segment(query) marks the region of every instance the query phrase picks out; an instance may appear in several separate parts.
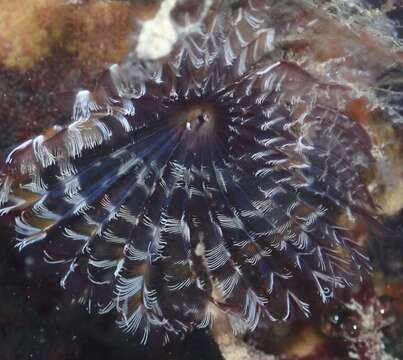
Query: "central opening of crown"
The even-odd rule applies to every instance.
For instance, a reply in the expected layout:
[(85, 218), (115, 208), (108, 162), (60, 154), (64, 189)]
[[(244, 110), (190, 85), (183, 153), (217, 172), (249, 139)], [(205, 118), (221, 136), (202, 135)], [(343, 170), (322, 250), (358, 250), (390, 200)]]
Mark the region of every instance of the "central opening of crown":
[(201, 133), (205, 133), (213, 129), (214, 125), (214, 110), (212, 106), (201, 104), (196, 104), (191, 106), (187, 112), (185, 116), (185, 122), (186, 130), (190, 132)]

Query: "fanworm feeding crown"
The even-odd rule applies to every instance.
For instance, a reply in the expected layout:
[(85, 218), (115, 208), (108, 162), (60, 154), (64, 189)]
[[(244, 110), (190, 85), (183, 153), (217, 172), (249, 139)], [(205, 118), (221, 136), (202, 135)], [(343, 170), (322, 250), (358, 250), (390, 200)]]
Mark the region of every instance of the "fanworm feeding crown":
[[(113, 65), (103, 77), (95, 92), (77, 92), (72, 121), (67, 127), (55, 127), (44, 134), (23, 143), (6, 156), (0, 171), (0, 214), (14, 214), (19, 250), (34, 244), (43, 250), (45, 260), (65, 272), (60, 284), (76, 298), (91, 304), (91, 309), (103, 313), (116, 309), (122, 329), (137, 335), (143, 343), (154, 336), (168, 340), (171, 335), (184, 333), (195, 327), (208, 327), (218, 312), (224, 312), (235, 331), (254, 330), (261, 320), (286, 321), (296, 309), (308, 317), (312, 298), (328, 302), (339, 288), (347, 287), (360, 278), (367, 261), (356, 244), (350, 225), (356, 220), (371, 221), (374, 206), (362, 176), (362, 171), (371, 166), (371, 141), (362, 126), (341, 112), (336, 100), (350, 90), (346, 87), (321, 82), (294, 63), (273, 60), (270, 56), (276, 35), (267, 14), (271, 11), (266, 1), (251, 0), (229, 10), (214, 2), (199, 26), (175, 44), (170, 54), (159, 60), (140, 61), (133, 56), (122, 66)], [(346, 226), (341, 226), (337, 219), (344, 214)]]

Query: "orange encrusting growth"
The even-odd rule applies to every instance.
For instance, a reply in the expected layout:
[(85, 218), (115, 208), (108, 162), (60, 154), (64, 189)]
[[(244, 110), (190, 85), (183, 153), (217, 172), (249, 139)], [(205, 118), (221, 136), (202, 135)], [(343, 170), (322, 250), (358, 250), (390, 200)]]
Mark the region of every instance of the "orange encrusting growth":
[(128, 52), (130, 47), (130, 34), (133, 29), (133, 15), (145, 17), (154, 11), (152, 7), (142, 7), (125, 2), (91, 1), (79, 5), (67, 4), (61, 0), (40, 0), (30, 1), (18, 0), (12, 1), (0, 0), (0, 64), (8, 68), (26, 71), (31, 69), (61, 49), (76, 56), (77, 64), (85, 63), (99, 69), (99, 64), (120, 62)]

